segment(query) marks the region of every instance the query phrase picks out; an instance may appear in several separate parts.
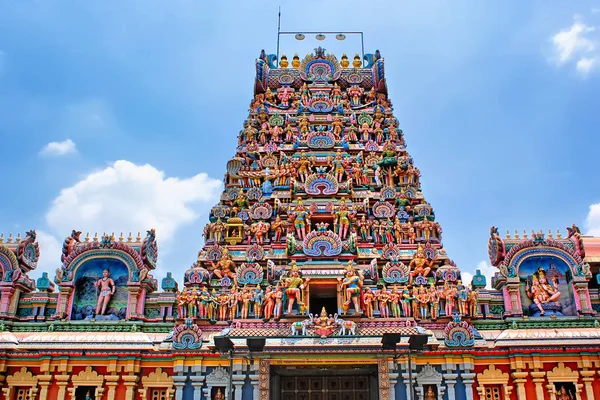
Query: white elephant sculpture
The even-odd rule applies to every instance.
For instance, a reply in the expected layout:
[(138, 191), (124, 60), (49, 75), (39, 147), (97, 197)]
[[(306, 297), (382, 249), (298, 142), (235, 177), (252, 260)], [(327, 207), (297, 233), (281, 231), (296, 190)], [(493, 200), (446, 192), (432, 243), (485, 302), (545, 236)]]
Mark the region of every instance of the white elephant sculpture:
[(292, 336), (296, 336), (300, 335), (305, 336), (307, 335), (307, 327), (312, 324), (312, 319), (313, 319), (312, 315), (309, 314), (309, 319), (301, 321), (296, 321), (292, 323), (291, 322), (290, 328), (291, 326), (291, 334)]
[(352, 336), (356, 335), (356, 330), (357, 324), (353, 321), (347, 321), (340, 319), (336, 319), (336, 323), (340, 324), (340, 335), (343, 336), (347, 335)]

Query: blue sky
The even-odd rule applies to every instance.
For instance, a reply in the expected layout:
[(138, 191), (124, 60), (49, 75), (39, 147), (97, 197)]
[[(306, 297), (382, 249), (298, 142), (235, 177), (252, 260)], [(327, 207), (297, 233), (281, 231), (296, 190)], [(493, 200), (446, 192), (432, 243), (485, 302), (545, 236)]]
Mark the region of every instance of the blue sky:
[[(255, 74), (254, 61), (263, 47), (269, 54), (276, 51), (277, 3), (262, 1), (218, 2), (188, 1), (106, 1), (66, 2), (40, 1), (0, 2), (0, 135), (2, 146), (3, 195), (0, 199), (0, 231), (7, 233), (38, 229), (43, 258), (34, 276), (59, 268), (61, 240), (72, 230), (126, 232), (157, 228), (161, 256), (157, 278), (172, 270), (179, 281), (202, 245), (202, 231), (209, 209), (217, 200), (226, 162), (234, 153), (237, 135), (246, 116)], [(282, 30), (364, 30), (366, 53), (379, 48), (385, 61), (389, 93), (415, 163), (422, 171), (423, 191), (443, 227), (445, 248), (463, 271), (473, 272), (477, 266), (490, 273), (487, 263), (487, 239), (490, 225), (514, 231), (564, 228), (575, 221), (585, 231), (600, 235), (600, 181), (596, 159), (600, 142), (600, 8), (591, 1), (490, 1), (374, 2), (282, 1)], [(298, 41), (283, 37), (280, 48), (290, 56), (297, 51), (303, 56), (318, 44), (313, 40)], [(360, 52), (360, 42), (354, 37), (340, 44), (333, 39), (318, 43), (338, 54)]]

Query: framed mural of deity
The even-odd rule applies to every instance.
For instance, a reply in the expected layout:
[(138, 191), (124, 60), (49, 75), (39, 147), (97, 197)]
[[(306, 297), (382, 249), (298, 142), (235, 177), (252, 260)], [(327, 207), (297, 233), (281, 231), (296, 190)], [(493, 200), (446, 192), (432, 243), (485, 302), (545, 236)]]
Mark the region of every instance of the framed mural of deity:
[(577, 316), (577, 308), (574, 300), (573, 289), (571, 284), (572, 276), (570, 269), (566, 262), (560, 258), (553, 256), (543, 255), (529, 257), (522, 261), (519, 267), (519, 272), (521, 279), (521, 296), (524, 315), (535, 316)]
[[(129, 274), (127, 267), (121, 260), (110, 258), (94, 258), (83, 263), (77, 270), (75, 278), (75, 287), (71, 320), (98, 319), (106, 319), (110, 320), (125, 319), (128, 295), (127, 284)], [(102, 303), (108, 300), (107, 304)]]

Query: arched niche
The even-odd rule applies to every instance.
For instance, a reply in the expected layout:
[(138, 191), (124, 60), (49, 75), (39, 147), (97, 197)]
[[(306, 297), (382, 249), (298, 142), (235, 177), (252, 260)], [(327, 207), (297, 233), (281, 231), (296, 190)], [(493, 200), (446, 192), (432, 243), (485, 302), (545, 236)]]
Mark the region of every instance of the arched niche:
[(173, 379), (158, 366), (156, 369), (147, 376), (142, 377), (142, 388), (138, 389), (138, 391), (142, 400), (148, 400), (163, 399), (170, 400), (173, 398), (175, 391), (173, 388)]
[(556, 400), (557, 391), (558, 391), (562, 384), (571, 384), (575, 389), (575, 393), (576, 400), (580, 400), (580, 394), (582, 387), (582, 385), (578, 383), (579, 377), (579, 371), (574, 371), (570, 368), (564, 365), (561, 361), (556, 367), (546, 373), (548, 382), (547, 389), (551, 400)]
[(18, 261), (13, 251), (4, 245), (0, 245), (0, 281), (12, 281), (13, 277), (12, 275), (15, 271), (19, 269)]
[[(514, 258), (518, 261), (517, 268), (520, 284), (520, 295), (524, 315), (535, 316), (576, 316), (579, 308), (575, 296), (575, 292), (572, 284), (573, 278), (573, 267), (576, 263), (569, 255), (558, 249), (548, 248), (533, 248), (525, 251)], [(539, 298), (543, 312), (533, 299)], [(540, 295), (535, 296), (536, 290)], [(554, 298), (555, 294), (559, 297)]]
[(31, 373), (26, 367), (22, 367), (20, 370), (11, 375), (6, 378), (6, 387), (2, 388), (5, 399), (10, 399), (15, 397), (15, 394), (19, 395), (19, 391), (23, 391), (23, 398), (35, 399), (38, 391), (38, 378)]
[(128, 298), (129, 293), (127, 285), (131, 271), (131, 261), (126, 254), (95, 254), (91, 251), (88, 257), (81, 257), (73, 268), (74, 272), (70, 319), (75, 320), (93, 319), (99, 299), (100, 289), (94, 284), (103, 278), (103, 272), (106, 268), (109, 272), (109, 278), (113, 280), (116, 287), (115, 292), (111, 297), (103, 319), (116, 320), (125, 319), (127, 314)]
[(97, 400), (101, 399), (104, 391), (104, 376), (99, 374), (93, 370), (91, 366), (87, 366), (83, 371), (76, 375), (72, 376), (71, 380), (72, 382), (72, 387), (68, 389), (70, 393), (70, 399), (79, 400), (79, 398), (84, 398), (88, 392), (93, 400)]
[(513, 387), (508, 385), (509, 379), (509, 374), (498, 369), (493, 364), (481, 373), (477, 373), (477, 390), (480, 398), (486, 398), (486, 390), (497, 389), (500, 391), (503, 400), (509, 400)]
[(435, 394), (437, 398), (441, 400), (444, 395), (445, 389), (442, 385), (442, 374), (435, 369), (431, 364), (426, 364), (416, 376), (417, 383), (417, 387), (416, 389), (419, 394), (420, 398), (424, 398), (424, 397), (428, 392), (430, 388)]

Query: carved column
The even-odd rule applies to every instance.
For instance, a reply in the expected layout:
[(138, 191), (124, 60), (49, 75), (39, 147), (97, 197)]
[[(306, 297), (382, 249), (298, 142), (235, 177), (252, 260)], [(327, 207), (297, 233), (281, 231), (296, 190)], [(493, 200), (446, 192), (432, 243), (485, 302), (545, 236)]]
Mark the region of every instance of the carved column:
[[(11, 299), (15, 291), (15, 288), (11, 286), (2, 286), (4, 287), (0, 287), (0, 314), (3, 315), (7, 315), (9, 311)], [(12, 286), (12, 283), (8, 283), (11, 284)]]
[(52, 379), (52, 375), (37, 375), (38, 381), (38, 385), (40, 389), (39, 394), (39, 400), (45, 400), (47, 399), (48, 387), (50, 386)]
[(183, 398), (183, 390), (185, 386), (187, 380), (187, 376), (176, 375), (178, 376), (173, 376), (174, 385), (176, 389), (175, 396), (175, 400), (182, 400)]
[(399, 374), (396, 372), (391, 372), (393, 373), (389, 373), (390, 390), (390, 394), (389, 399), (392, 400), (396, 400), (396, 386), (398, 379)]
[(455, 397), (455, 386), (458, 375), (454, 373), (444, 373), (443, 376), (444, 380), (446, 384), (447, 388), (448, 399), (454, 399)]
[(585, 371), (580, 371), (581, 378), (584, 384), (587, 400), (595, 400), (594, 392), (593, 390), (592, 383), (594, 380), (595, 371), (583, 370)]
[(191, 383), (193, 387), (193, 399), (196, 400), (201, 400), (202, 392), (202, 388), (204, 384), (204, 382), (205, 376), (199, 375), (193, 375), (191, 376), (190, 377)]
[(140, 292), (140, 287), (136, 284), (134, 285), (130, 285), (128, 289), (129, 289), (129, 294), (127, 310), (127, 320), (134, 318), (138, 316), (137, 311), (138, 300), (138, 296)]
[(106, 375), (105, 377), (106, 383), (107, 389), (108, 387), (107, 396), (107, 400), (113, 400), (115, 399), (116, 389), (120, 377), (117, 375)]
[(249, 375), (250, 382), (253, 388), (253, 394), (252, 399), (259, 399), (259, 377), (258, 373), (253, 375)]
[[(522, 316), (522, 310), (520, 296), (520, 291), (519, 289), (520, 285), (519, 278), (517, 277), (515, 278), (508, 278), (506, 286), (503, 288), (505, 297), (505, 306), (510, 306), (510, 312), (508, 307), (507, 309), (507, 314), (514, 316)], [(506, 297), (508, 294), (508, 300)]]
[(533, 379), (532, 379), (535, 385), (535, 389), (536, 395), (537, 398), (542, 399), (544, 398), (544, 391), (543, 384), (545, 380), (546, 373), (543, 371), (532, 371), (530, 373)]
[(245, 376), (241, 375), (233, 375), (232, 383), (234, 387), (234, 400), (241, 400), (242, 398), (242, 390), (244, 383)]
[(554, 384), (547, 384), (546, 386), (547, 390), (550, 395), (550, 400), (556, 400), (556, 394)]
[(261, 359), (259, 366), (259, 400), (269, 400), (270, 373), (270, 365), (269, 360), (265, 359)]
[(526, 400), (526, 393), (525, 388), (526, 378), (528, 374), (527, 372), (513, 372), (512, 376), (513, 378), (513, 382), (516, 384), (517, 388), (517, 396), (518, 400)]
[(57, 400), (64, 400), (65, 398), (66, 392), (66, 388), (69, 382), (69, 375), (56, 375), (54, 376), (57, 382), (58, 387)]
[(462, 373), (461, 376), (463, 383), (465, 386), (465, 390), (466, 400), (473, 400), (474, 396), (474, 394), (473, 389), (474, 391), (473, 385), (476, 374), (474, 373)]
[(131, 375), (127, 375), (122, 377), (125, 385), (126, 387), (126, 391), (125, 400), (134, 400), (135, 391), (137, 384), (138, 377), (136, 376)]
[(73, 288), (72, 286), (62, 286), (62, 284), (59, 288), (59, 292), (55, 314), (54, 316), (61, 319), (66, 317), (67, 313), (68, 305)]
[(587, 280), (583, 277), (574, 277), (573, 286), (577, 294), (576, 299), (579, 306), (583, 314), (595, 314), (590, 304), (590, 299)]

